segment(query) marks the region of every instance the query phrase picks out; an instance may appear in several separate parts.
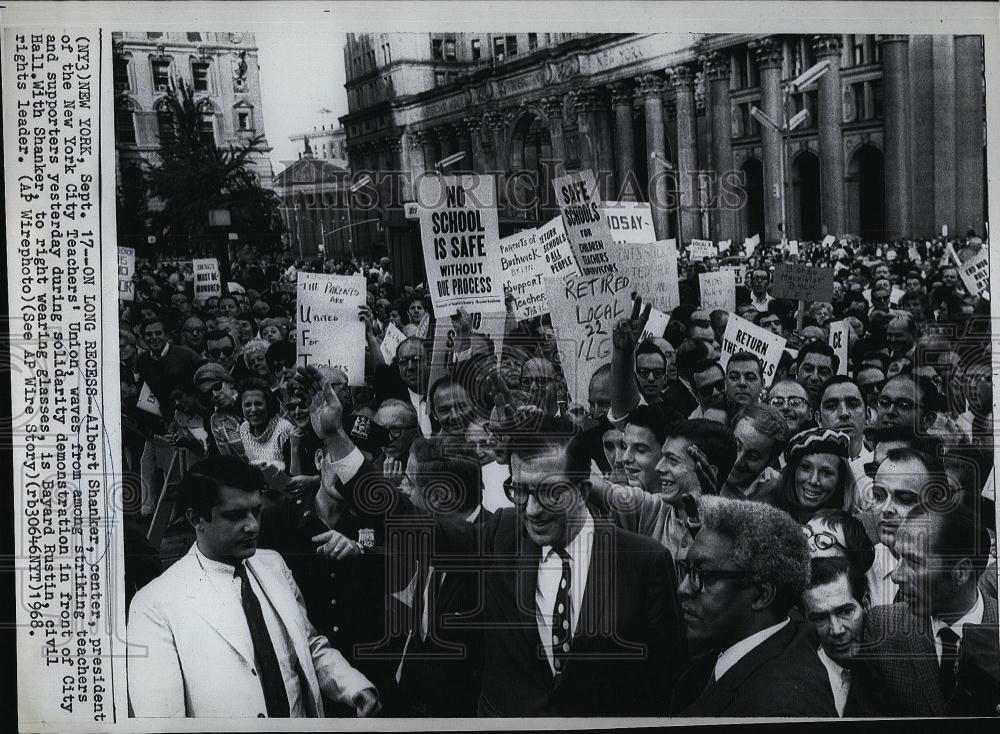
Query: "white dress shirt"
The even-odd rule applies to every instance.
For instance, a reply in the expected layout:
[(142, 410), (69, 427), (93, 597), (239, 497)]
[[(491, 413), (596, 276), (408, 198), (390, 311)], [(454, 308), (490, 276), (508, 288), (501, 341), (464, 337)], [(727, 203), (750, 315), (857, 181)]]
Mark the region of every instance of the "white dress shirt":
[[(539, 560), (535, 599), (536, 607), (536, 621), (540, 638), (544, 647), (552, 675), (556, 674), (552, 646), (552, 622), (559, 585), (562, 575), (562, 560), (552, 546), (543, 546)], [(571, 578), (569, 595), (570, 605), (570, 628), (575, 635), (581, 614), (582, 603), (588, 577), (594, 537), (594, 521), (588, 510), (586, 518), (578, 533), (564, 549), (569, 557)]]
[(943, 651), (943, 643), (939, 636), (939, 630), (949, 626), (958, 637), (960, 645), (964, 632), (964, 626), (968, 624), (982, 624), (985, 608), (982, 594), (977, 590), (977, 597), (976, 602), (966, 614), (950, 625), (935, 617), (930, 618), (934, 639), (935, 649), (939, 665), (942, 659)]
[(421, 433), (424, 438), (429, 438), (432, 434), (432, 426), (430, 414), (430, 407), (426, 397), (415, 392), (411, 389), (407, 387), (410, 401), (417, 413), (418, 423)]
[(721, 653), (717, 660), (714, 671), (715, 681), (719, 680), (735, 665), (744, 657), (791, 622), (787, 616), (783, 621), (755, 633), (731, 646)]
[(827, 671), (838, 715), (843, 717), (851, 683), (851, 671), (830, 657), (821, 646), (817, 651), (820, 659)]
[(491, 512), (495, 512), (505, 507), (512, 507), (513, 503), (507, 498), (502, 485), (510, 476), (510, 470), (508, 465), (494, 461), (482, 466), (483, 495), (481, 505)]
[(898, 560), (884, 543), (879, 543), (875, 545), (875, 558), (872, 566), (866, 574), (869, 584), (872, 606), (893, 604), (899, 586), (892, 580), (891, 575), (898, 564)]
[[(274, 609), (251, 568), (247, 566), (247, 577), (260, 604), (265, 623), (276, 654), (288, 698), (290, 718), (303, 718), (307, 716), (298, 670), (299, 662), (283, 622)], [(246, 631), (247, 650), (253, 650), (252, 639), (242, 604), (242, 585), (234, 566), (209, 559), (196, 548), (195, 554), (209, 581), (217, 593), (219, 607), (236, 620), (232, 628)]]
[(863, 445), (858, 457), (848, 461), (855, 479), (856, 487), (856, 506), (864, 507), (868, 507), (872, 501), (871, 492), (873, 484), (873, 479), (868, 476), (865, 471), (865, 464), (872, 462), (874, 458), (874, 453)]

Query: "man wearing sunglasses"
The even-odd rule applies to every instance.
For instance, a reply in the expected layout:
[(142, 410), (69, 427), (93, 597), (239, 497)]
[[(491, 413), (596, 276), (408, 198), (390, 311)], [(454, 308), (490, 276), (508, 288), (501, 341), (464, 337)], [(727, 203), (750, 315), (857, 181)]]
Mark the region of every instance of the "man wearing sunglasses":
[[(486, 631), (483, 680), (477, 707), (479, 716), (572, 716), (665, 714), (664, 692), (671, 689), (687, 656), (677, 603), (672, 562), (669, 553), (656, 543), (595, 520), (586, 506), (585, 492), (590, 472), (590, 457), (568, 422), (544, 418), (533, 430), (514, 436), (510, 460), (511, 476), (504, 488), (514, 508), (503, 508), (479, 525), (455, 521), (433, 514), (433, 556), (439, 567), (450, 558), (477, 559), (485, 592), (478, 621)], [(361, 469), (348, 466), (356, 451), (341, 426), (341, 407), (335, 393), (323, 384), (313, 367), (301, 369), (302, 390), (311, 399), (313, 425), (323, 440), (326, 460), (339, 469), (324, 475), (324, 482), (333, 481), (349, 507), (365, 501), (370, 491), (357, 477)], [(406, 502), (396, 502), (397, 511), (413, 512)]]
[(876, 401), (876, 424), (883, 427), (898, 426), (911, 430), (916, 435), (924, 434), (935, 421), (939, 400), (939, 392), (933, 383), (928, 378), (903, 372), (887, 380)]
[(692, 419), (699, 419), (718, 420), (720, 416), (724, 422), (726, 418), (726, 405), (725, 401), (726, 387), (725, 373), (720, 363), (713, 359), (706, 359), (695, 365), (692, 374), (692, 381), (698, 406), (688, 417)]
[(804, 590), (809, 577), (810, 552), (799, 525), (786, 513), (766, 504), (703, 496), (698, 502), (702, 526), (685, 561), (678, 562), (679, 590), (689, 645), (698, 658), (679, 682), (674, 700), (675, 712), (682, 716), (708, 717), (713, 716), (816, 716), (835, 717), (837, 713), (829, 681), (808, 627), (791, 620), (789, 614)]
[(215, 330), (207, 333), (206, 350), (206, 355), (209, 361), (217, 363), (232, 374), (237, 358), (237, 352), (234, 339), (229, 332), (221, 330)]

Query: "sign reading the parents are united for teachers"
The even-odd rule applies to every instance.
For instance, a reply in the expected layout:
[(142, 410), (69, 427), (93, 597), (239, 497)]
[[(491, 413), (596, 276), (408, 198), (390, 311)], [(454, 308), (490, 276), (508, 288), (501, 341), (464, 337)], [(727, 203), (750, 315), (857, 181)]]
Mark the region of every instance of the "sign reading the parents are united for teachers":
[(298, 365), (325, 364), (344, 370), (351, 386), (364, 385), (365, 339), (364, 323), (359, 319), (359, 308), (366, 303), (366, 282), (364, 276), (345, 276), (299, 272), (297, 279), (297, 303), (296, 356)]
[(613, 242), (607, 222), (601, 209), (600, 197), (597, 191), (593, 172), (588, 170), (570, 174), (552, 180), (568, 237), (581, 272), (585, 275), (595, 275), (617, 272), (617, 268), (611, 257), (610, 246)]
[(222, 283), (218, 260), (214, 258), (206, 258), (204, 259), (193, 259), (192, 263), (194, 275), (194, 297), (195, 301), (207, 299), (214, 296), (222, 296)]
[(796, 300), (827, 301), (832, 300), (834, 268), (819, 267), (803, 264), (782, 263), (776, 265), (772, 292), (775, 297)]
[(656, 237), (651, 212), (650, 204), (641, 202), (606, 202), (601, 208), (607, 222), (613, 241), (618, 244), (629, 243), (651, 243), (656, 241)]
[(529, 319), (548, 312), (543, 278), (552, 274), (545, 261), (544, 253), (538, 243), (537, 230), (532, 229), (501, 239), (499, 245), (502, 284), (505, 292), (510, 293), (514, 300), (514, 310), (519, 320)]
[(770, 386), (786, 343), (785, 338), (755, 325), (751, 322), (731, 313), (728, 319), (721, 350), (720, 363), (725, 367), (732, 356), (738, 352), (749, 352), (758, 356), (762, 362), (764, 386)]
[(632, 306), (631, 295), (637, 284), (625, 274), (610, 275), (562, 279), (554, 277), (545, 278), (545, 282), (552, 323), (556, 335), (560, 358), (569, 392), (575, 402), (587, 405), (590, 378), (599, 367), (611, 360), (612, 334), (616, 321), (629, 318)]
[(461, 307), (473, 311), (504, 311), (504, 293), (499, 277), (498, 224), (494, 178), (487, 176), (463, 175), (459, 176), (426, 176), (420, 180), (417, 194), (420, 207), (421, 236), (429, 289), (436, 317), (441, 318), (456, 314)]

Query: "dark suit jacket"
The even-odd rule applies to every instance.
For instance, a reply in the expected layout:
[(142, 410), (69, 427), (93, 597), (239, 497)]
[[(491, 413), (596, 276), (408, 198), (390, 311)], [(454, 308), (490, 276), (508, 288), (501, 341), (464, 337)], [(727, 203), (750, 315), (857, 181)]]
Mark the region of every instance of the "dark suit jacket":
[(741, 659), (717, 681), (709, 683), (720, 651), (716, 650), (699, 658), (685, 674), (678, 685), (675, 707), (681, 716), (692, 717), (838, 717), (827, 673), (817, 654), (817, 650), (808, 626), (792, 621)]
[(678, 412), (685, 418), (691, 414), (698, 406), (697, 398), (693, 394), (678, 378), (668, 384), (662, 394), (663, 398), (663, 404)]
[[(581, 613), (563, 674), (555, 680), (540, 640), (535, 614), (535, 594), (541, 549), (529, 539), (515, 510), (506, 507), (481, 523), (453, 522), (441, 517), (433, 519), (433, 564), (439, 568), (454, 568), (463, 562), (482, 576), (483, 599), (479, 614), (484, 632), (484, 667), (478, 713), (481, 717), (666, 715), (669, 708), (669, 693), (687, 662), (686, 638), (678, 603), (674, 567), (669, 551), (650, 539), (626, 532), (596, 517), (594, 542)], [(370, 494), (360, 481), (343, 486), (345, 494)], [(405, 499), (398, 497), (397, 509), (407, 507)]]
[(863, 661), (883, 683), (899, 707), (895, 715), (923, 717), (997, 715), (996, 707), (1000, 700), (1000, 673), (997, 668), (1000, 651), (997, 635), (998, 615), (996, 600), (984, 595), (984, 616), (982, 625), (966, 625), (959, 653), (956, 691), (946, 700), (939, 682), (939, 668), (930, 621), (916, 618), (906, 602), (871, 608), (866, 616)]

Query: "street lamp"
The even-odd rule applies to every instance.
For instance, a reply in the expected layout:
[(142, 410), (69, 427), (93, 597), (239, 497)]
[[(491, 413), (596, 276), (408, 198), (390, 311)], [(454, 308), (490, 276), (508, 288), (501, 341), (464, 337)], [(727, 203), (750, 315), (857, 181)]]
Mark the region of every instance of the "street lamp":
[(442, 159), (435, 164), (435, 169), (439, 172), (446, 168), (455, 164), (464, 159), (465, 155), (465, 151), (460, 151)]
[[(677, 232), (678, 246), (679, 250), (683, 250), (684, 241), (682, 230), (682, 204), (679, 180), (675, 176), (675, 191), (677, 195)], [(671, 162), (654, 150), (650, 155), (651, 160), (659, 164), (668, 171), (675, 171), (674, 167)]]

